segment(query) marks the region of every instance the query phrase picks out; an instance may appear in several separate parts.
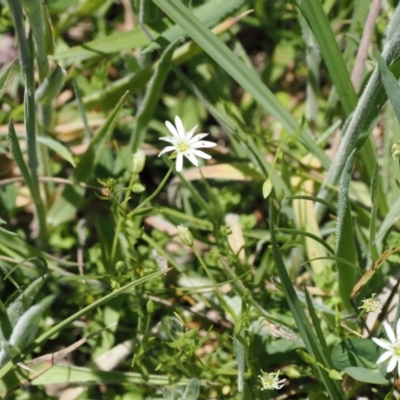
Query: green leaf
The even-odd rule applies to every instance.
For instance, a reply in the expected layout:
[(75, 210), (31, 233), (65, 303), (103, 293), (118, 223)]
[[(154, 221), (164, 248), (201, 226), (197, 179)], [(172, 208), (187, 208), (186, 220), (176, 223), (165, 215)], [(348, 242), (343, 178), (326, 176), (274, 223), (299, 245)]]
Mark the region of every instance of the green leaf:
[[(302, 307), (295, 291), (283, 261), (278, 245), (273, 224), (275, 217), (274, 205), (270, 198), (269, 206), (271, 225), (270, 229), (271, 235), (271, 240), (273, 255), (278, 272), (288, 305), (307, 350), (311, 357), (315, 357), (317, 361), (325, 365), (330, 365), (329, 355), (324, 352)], [(321, 380), (329, 394), (331, 398), (338, 399), (345, 399), (346, 397), (341, 387), (337, 381), (332, 381), (323, 369), (316, 365), (315, 367)]]
[(37, 294), (41, 288), (45, 280), (47, 279), (51, 272), (48, 272), (41, 277), (32, 282), (28, 287), (24, 289), (22, 293), (7, 307), (7, 314), (10, 321), (12, 327), (14, 328), (17, 323), (19, 319), (30, 307)]
[[(171, 0), (153, 0), (160, 8), (192, 38), (218, 64), (260, 103), (264, 110), (269, 113), (283, 125), (286, 130), (291, 134), (295, 134), (299, 126), (298, 122), (263, 83), (255, 71), (249, 68), (225, 45), (212, 34), (182, 3)], [(330, 162), (328, 158), (321, 148), (314, 141), (307, 131), (302, 131), (299, 140), (311, 153), (315, 155), (326, 168), (329, 166)]]
[(376, 232), (377, 207), (378, 179), (379, 181), (379, 165), (376, 163), (371, 184), (371, 197), (372, 207), (370, 216), (369, 231), (369, 243), (370, 257), (374, 262), (379, 256), (377, 248), (375, 244)]
[(72, 155), (66, 147), (61, 143), (60, 142), (50, 138), (46, 137), (37, 137), (37, 141), (42, 144), (48, 147), (59, 155), (59, 156), (63, 158), (70, 163), (75, 167), (75, 163), (73, 159)]
[(233, 350), (234, 352), (237, 365), (238, 373), (237, 384), (238, 388), (238, 392), (241, 393), (243, 392), (243, 386), (245, 379), (245, 365), (246, 367), (245, 361), (246, 353), (245, 348), (241, 342), (237, 339), (236, 335), (234, 335), (233, 338)]
[(300, 10), (304, 16), (312, 31), (317, 42), (318, 42), (321, 53), (329, 72), (329, 74), (336, 88), (345, 111), (348, 116), (351, 113), (356, 105), (357, 101), (357, 97), (341, 52), (324, 11), (321, 2), (310, 0), (298, 0), (297, 3)]
[(18, 63), (18, 59), (15, 59), (15, 60), (9, 63), (4, 66), (3, 67), (0, 72), (0, 99), (1, 99), (3, 95), (8, 83), (11, 78)]
[[(193, 13), (205, 26), (210, 27), (214, 26), (218, 21), (226, 15), (228, 15), (237, 9), (245, 3), (245, 0), (210, 0), (195, 9)], [(142, 54), (165, 47), (179, 38), (185, 35), (185, 33), (177, 24), (164, 32), (155, 39), (147, 48), (142, 51)]]
[(349, 367), (344, 370), (349, 376), (358, 381), (378, 385), (386, 385), (390, 382), (382, 374), (378, 369), (374, 370), (360, 367)]
[(400, 125), (400, 87), (398, 81), (388, 67), (385, 61), (377, 49), (375, 51), (375, 55), (377, 59), (377, 63), (378, 67), (381, 77), (383, 85), (387, 94), (389, 100), (392, 106), (397, 120)]
[(273, 187), (272, 183), (270, 179), (267, 179), (263, 184), (262, 188), (262, 192), (264, 199), (267, 199), (271, 193), (273, 189)]
[(66, 73), (58, 64), (53, 70), (44, 80), (39, 87), (35, 90), (35, 100), (42, 104), (51, 102), (59, 93), (63, 85)]
[(335, 368), (342, 371), (349, 367), (355, 367), (374, 368), (377, 360), (380, 354), (380, 349), (372, 340), (361, 338), (352, 338), (341, 341), (333, 347), (331, 355)]
[[(338, 202), (338, 210), (336, 236), (336, 257), (346, 259), (350, 264), (355, 264), (357, 259), (356, 249), (354, 240), (353, 225), (348, 197), (348, 193), (355, 153), (355, 149), (350, 155), (344, 168), (341, 180)], [(339, 260), (336, 264), (338, 269), (339, 291), (343, 306), (349, 311), (353, 310), (350, 300), (350, 295), (356, 282), (356, 277), (354, 269), (350, 268)]]

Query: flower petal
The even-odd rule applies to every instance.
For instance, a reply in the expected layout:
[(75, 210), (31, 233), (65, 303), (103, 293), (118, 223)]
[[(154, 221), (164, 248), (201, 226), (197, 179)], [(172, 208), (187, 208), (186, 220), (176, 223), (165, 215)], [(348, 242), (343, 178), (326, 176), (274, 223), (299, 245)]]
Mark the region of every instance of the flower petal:
[(203, 138), (209, 135), (210, 134), (205, 133), (201, 133), (194, 136), (194, 137), (190, 139), (188, 143), (191, 144), (193, 144), (197, 142)]
[(158, 157), (159, 157), (163, 154), (170, 151), (174, 151), (177, 149), (173, 146), (169, 146), (165, 147), (159, 154)]
[(397, 322), (396, 327), (397, 340), (400, 340), (400, 317)]
[(396, 341), (396, 337), (394, 332), (391, 326), (385, 320), (383, 324), (387, 335), (391, 343), (395, 343)]
[(167, 141), (168, 142), (173, 143), (175, 144), (177, 140), (176, 138), (171, 136), (166, 136), (168, 137), (160, 137), (159, 140)]
[(197, 157), (199, 157), (205, 159), (210, 159), (213, 157), (207, 154), (202, 151), (194, 149), (193, 149), (191, 150), (193, 154)]
[(394, 354), (390, 351), (386, 351), (388, 352), (385, 352), (380, 356), (376, 362), (376, 364), (380, 364), (385, 361)]
[(216, 146), (217, 144), (213, 142), (207, 141), (200, 141), (191, 145), (192, 148), (208, 148)]
[(379, 346), (387, 350), (391, 350), (392, 349), (392, 345), (387, 340), (376, 338), (372, 338), (373, 341)]
[(176, 169), (179, 173), (182, 170), (183, 166), (183, 154), (179, 152), (177, 155), (176, 164)]
[(179, 116), (176, 116), (175, 119), (175, 124), (178, 134), (180, 138), (184, 139), (186, 135), (186, 132), (183, 124), (182, 121)]
[(196, 166), (198, 166), (198, 161), (196, 157), (193, 153), (193, 152), (189, 150), (184, 153), (184, 155), (190, 162)]
[(185, 136), (186, 136), (186, 140), (189, 141), (190, 144), (192, 136), (196, 129), (197, 129), (198, 125), (196, 125), (196, 126), (191, 129), (191, 130), (187, 132)]
[(389, 362), (387, 367), (387, 371), (388, 373), (393, 371), (395, 369), (397, 362), (397, 361), (396, 357), (392, 357)]
[(167, 121), (165, 121), (165, 124), (168, 129), (171, 133), (172, 135), (178, 139), (179, 137), (178, 131), (177, 131), (175, 127), (171, 122)]

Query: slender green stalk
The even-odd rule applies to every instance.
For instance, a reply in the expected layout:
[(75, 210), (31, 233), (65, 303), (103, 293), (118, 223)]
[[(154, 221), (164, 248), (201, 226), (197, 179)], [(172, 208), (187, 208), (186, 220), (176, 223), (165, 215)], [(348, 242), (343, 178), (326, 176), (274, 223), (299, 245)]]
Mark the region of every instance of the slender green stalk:
[[(158, 195), (164, 186), (172, 172), (175, 163), (174, 162), (160, 184), (154, 192), (147, 198), (142, 202), (129, 214), (127, 218), (133, 217), (137, 212)], [(119, 232), (120, 232), (124, 221), (124, 217), (118, 214), (118, 218), (117, 225), (114, 235), (111, 253), (110, 259), (112, 264), (116, 261), (114, 259), (116, 252)], [(127, 202), (128, 202), (131, 191), (128, 189), (125, 193), (125, 196), (122, 205), (126, 209)], [(129, 184), (128, 188), (132, 187), (136, 178), (136, 175), (132, 174)]]
[(42, 200), (40, 196), (40, 190), (38, 176), (37, 172), (39, 164), (37, 153), (36, 133), (35, 100), (34, 96), (35, 92), (33, 49), (32, 37), (25, 38), (22, 9), (19, 0), (9, 0), (9, 5), (14, 22), (19, 46), (19, 59), (25, 82), (24, 108), (25, 114), (26, 138), (27, 143), (28, 165), (33, 183), (31, 193), (36, 208), (36, 212), (39, 224), (39, 240), (41, 244), (45, 244), (46, 233), (45, 212)]

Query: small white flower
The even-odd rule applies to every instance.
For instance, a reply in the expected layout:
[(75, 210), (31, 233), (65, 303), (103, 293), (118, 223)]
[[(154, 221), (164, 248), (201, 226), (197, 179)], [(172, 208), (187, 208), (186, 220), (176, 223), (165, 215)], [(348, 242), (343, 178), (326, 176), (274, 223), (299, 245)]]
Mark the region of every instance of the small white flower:
[(175, 127), (171, 122), (167, 121), (165, 123), (172, 136), (161, 137), (160, 139), (171, 143), (171, 145), (166, 147), (160, 152), (159, 156), (170, 151), (176, 151), (177, 155), (176, 165), (176, 169), (178, 172), (182, 170), (183, 164), (183, 156), (185, 156), (190, 162), (196, 166), (198, 166), (197, 156), (204, 159), (210, 159), (211, 156), (197, 149), (202, 148), (208, 148), (216, 146), (216, 143), (201, 140), (209, 134), (205, 133), (201, 133), (192, 137), (197, 127), (197, 125), (189, 131), (187, 133), (179, 116), (175, 116)]
[(395, 368), (397, 363), (398, 369), (398, 373), (400, 377), (400, 318), (396, 325), (396, 336), (391, 326), (385, 321), (383, 324), (389, 341), (383, 339), (375, 338), (371, 339), (379, 346), (383, 348), (387, 351), (380, 356), (376, 362), (378, 364), (390, 359), (387, 368), (387, 373), (392, 372)]
[(283, 387), (286, 380), (285, 378), (280, 380), (279, 379), (279, 375), (280, 371), (279, 369), (277, 373), (269, 373), (264, 372), (261, 370), (262, 375), (258, 375), (258, 377), (261, 381), (262, 386), (261, 390), (279, 390)]

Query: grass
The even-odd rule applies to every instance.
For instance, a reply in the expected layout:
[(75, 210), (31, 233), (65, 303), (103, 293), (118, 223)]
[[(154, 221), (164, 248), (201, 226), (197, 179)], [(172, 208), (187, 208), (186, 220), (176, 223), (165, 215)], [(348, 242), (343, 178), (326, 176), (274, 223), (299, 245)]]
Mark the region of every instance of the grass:
[[(399, 317), (398, 296), (400, 109), (400, 36), (397, 30), (400, 6), (387, 0), (378, 13), (366, 9), (363, 2), (224, 0), (80, 1), (1, 0), (0, 52), (10, 54), (0, 71), (0, 225), (0, 398), (16, 399), (227, 399), (260, 400), (273, 398), (320, 399), (388, 399), (397, 397), (396, 372), (387, 371), (386, 362), (376, 364), (382, 350), (371, 338), (385, 338), (384, 320), (394, 327)], [(158, 138), (172, 135), (164, 121), (174, 122), (179, 115), (188, 131), (193, 127), (217, 146), (203, 149), (211, 158), (198, 158), (199, 168), (185, 159), (182, 171), (171, 156), (158, 154), (168, 144)]]

